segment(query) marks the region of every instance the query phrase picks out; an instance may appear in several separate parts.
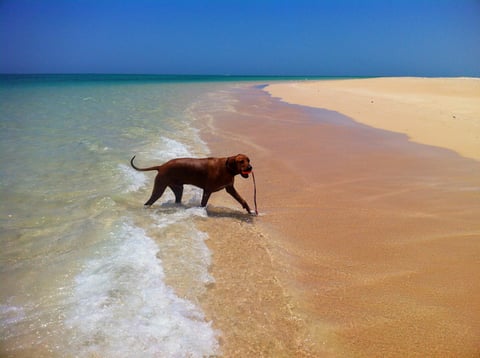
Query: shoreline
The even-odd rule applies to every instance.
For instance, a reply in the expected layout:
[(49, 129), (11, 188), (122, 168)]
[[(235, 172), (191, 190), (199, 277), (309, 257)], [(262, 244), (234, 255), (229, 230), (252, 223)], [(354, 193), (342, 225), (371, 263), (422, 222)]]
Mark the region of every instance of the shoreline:
[(378, 78), (293, 82), (288, 82), (271, 84), (265, 89), (268, 93), (288, 103), (332, 110), (345, 115), (361, 123), (378, 128), (406, 134), (415, 142), (451, 149), (466, 157), (480, 160), (480, 78), (451, 78), (382, 77)]
[[(480, 164), (446, 149), (411, 142), (406, 135), (366, 126), (335, 112), (285, 103), (259, 88), (247, 88), (237, 92), (235, 108), (212, 121), (213, 131), (204, 130), (203, 135), (214, 156), (242, 152), (250, 156), (257, 180), (260, 217), (246, 217), (226, 195), (213, 196), (209, 205), (209, 220), (215, 220), (215, 228), (204, 222), (213, 256), (212, 274), (217, 281), (205, 296), (205, 309), (214, 326), (223, 332), (222, 345), (224, 355), (291, 356), (345, 356), (368, 357), (380, 354), (388, 356), (474, 356), (478, 354), (477, 338), (480, 332), (480, 284), (474, 279), (480, 255), (479, 193), (480, 183)], [(236, 189), (251, 204), (252, 182), (237, 178)]]

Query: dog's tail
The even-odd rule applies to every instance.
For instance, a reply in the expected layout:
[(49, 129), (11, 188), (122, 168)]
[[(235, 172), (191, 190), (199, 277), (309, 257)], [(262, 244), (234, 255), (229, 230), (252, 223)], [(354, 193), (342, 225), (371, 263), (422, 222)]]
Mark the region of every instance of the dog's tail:
[(158, 166), (151, 167), (147, 168), (140, 168), (136, 166), (135, 165), (133, 162), (136, 156), (133, 156), (130, 161), (131, 166), (136, 170), (139, 171), (149, 171), (158, 170)]

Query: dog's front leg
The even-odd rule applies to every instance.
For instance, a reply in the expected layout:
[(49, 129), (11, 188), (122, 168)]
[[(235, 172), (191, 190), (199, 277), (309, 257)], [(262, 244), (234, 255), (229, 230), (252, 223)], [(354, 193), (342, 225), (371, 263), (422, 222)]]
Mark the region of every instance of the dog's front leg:
[(251, 213), (250, 209), (247, 203), (238, 193), (233, 186), (233, 185), (229, 186), (228, 186), (225, 188), (228, 193), (232, 196), (241, 204), (244, 209), (246, 209), (249, 214)]

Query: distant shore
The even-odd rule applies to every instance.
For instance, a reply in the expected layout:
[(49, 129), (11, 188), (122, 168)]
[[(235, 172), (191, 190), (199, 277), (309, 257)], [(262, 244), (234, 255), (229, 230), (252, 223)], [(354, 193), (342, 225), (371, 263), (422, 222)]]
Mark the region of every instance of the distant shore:
[[(355, 357), (389, 356), (470, 357), (479, 355), (478, 338), (480, 334), (480, 284), (477, 278), (480, 253), (480, 203), (478, 195), (480, 186), (480, 162), (480, 147), (474, 145), (478, 139), (478, 81), (473, 79), (444, 79), (388, 78), (310, 82), (286, 82), (265, 87), (274, 98), (258, 87), (237, 92), (233, 108), (213, 120), (204, 136), (214, 156), (243, 152), (250, 156), (256, 175), (260, 216), (252, 219), (237, 213), (238, 205), (224, 195), (212, 196), (208, 232), (213, 256), (212, 273), (216, 281), (206, 305), (207, 314), (223, 333), (222, 348), (225, 355)], [(236, 189), (251, 203), (252, 181), (237, 178)], [(231, 217), (218, 214), (218, 207), (232, 206)]]
[(322, 81), (289, 82), (269, 85), (266, 89), (272, 96), (277, 97), (289, 103), (334, 110), (360, 122), (374, 127), (407, 134), (412, 141), (451, 149), (464, 156), (480, 160), (480, 78), (382, 78)]

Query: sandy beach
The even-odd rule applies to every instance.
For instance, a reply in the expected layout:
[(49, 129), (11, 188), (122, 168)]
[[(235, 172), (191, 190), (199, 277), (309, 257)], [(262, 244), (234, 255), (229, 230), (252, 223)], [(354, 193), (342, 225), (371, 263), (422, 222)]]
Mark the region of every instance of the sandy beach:
[[(225, 356), (411, 357), (474, 357), (480, 355), (480, 283), (477, 279), (480, 265), (480, 174), (479, 120), (479, 81), (472, 79), (387, 79), (285, 83), (239, 91), (235, 111), (226, 111), (223, 117), (206, 124), (203, 133), (214, 156), (242, 152), (250, 155), (256, 176), (260, 216), (248, 218), (238, 213), (237, 205), (224, 195), (213, 196), (209, 208), (209, 221), (203, 221), (213, 255), (212, 274), (216, 280), (203, 302), (207, 315), (222, 332), (222, 351)], [(252, 181), (239, 178), (236, 183), (239, 192), (252, 204)]]
[(407, 134), (412, 141), (451, 149), (464, 156), (480, 160), (480, 78), (375, 78), (373, 79), (320, 81), (275, 84), (268, 87), (269, 94), (290, 103), (328, 109), (338, 112), (367, 125), (396, 132)]

